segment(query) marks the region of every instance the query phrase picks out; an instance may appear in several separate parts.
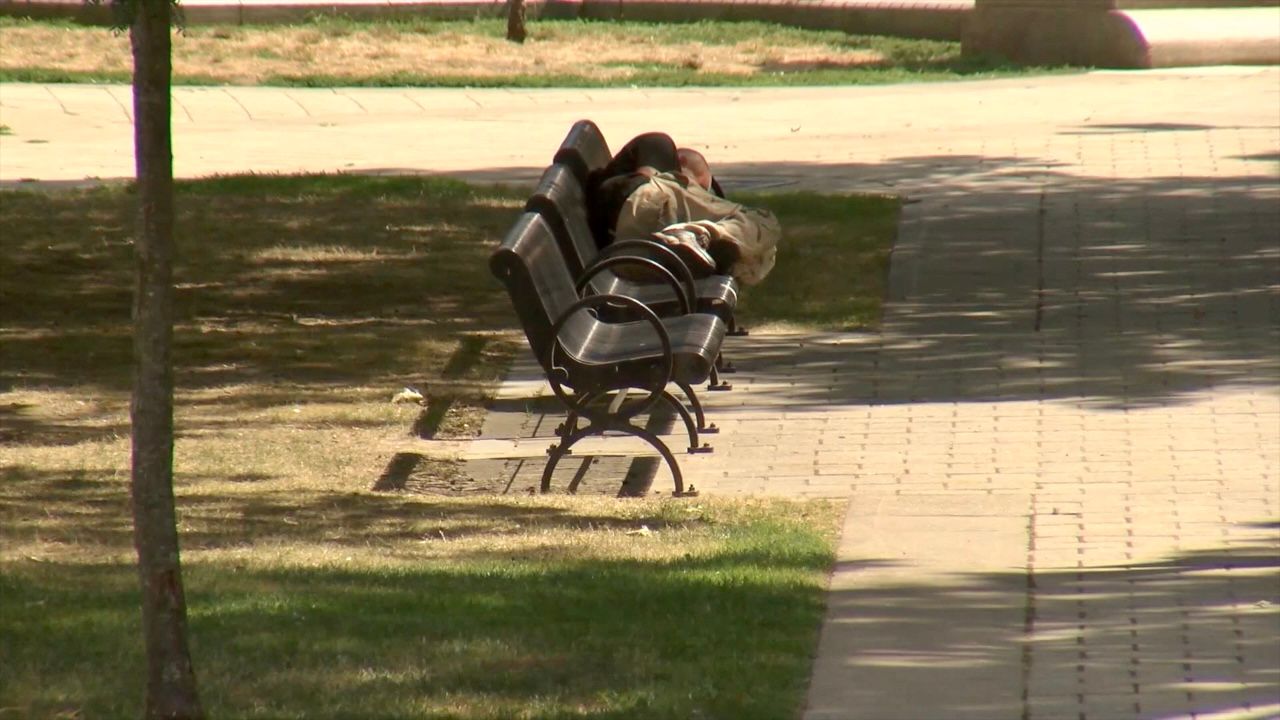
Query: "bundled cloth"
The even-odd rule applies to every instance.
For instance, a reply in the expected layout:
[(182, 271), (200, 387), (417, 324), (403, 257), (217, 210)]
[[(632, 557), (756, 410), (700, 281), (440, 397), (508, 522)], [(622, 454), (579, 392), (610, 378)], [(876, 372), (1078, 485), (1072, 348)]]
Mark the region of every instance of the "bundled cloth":
[(700, 266), (704, 271), (730, 274), (743, 285), (755, 285), (765, 278), (776, 262), (777, 247), (781, 237), (781, 227), (775, 216), (767, 210), (745, 206), (714, 195), (696, 184), (683, 182), (683, 178), (667, 173), (657, 173), (629, 195), (618, 216), (615, 237), (619, 239), (651, 237), (672, 246), (696, 270)]

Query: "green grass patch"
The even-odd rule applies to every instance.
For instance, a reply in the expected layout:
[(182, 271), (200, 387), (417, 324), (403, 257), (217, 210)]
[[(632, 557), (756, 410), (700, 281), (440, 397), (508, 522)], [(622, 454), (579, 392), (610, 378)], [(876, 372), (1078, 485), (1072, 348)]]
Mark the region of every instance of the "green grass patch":
[[(185, 566), (194, 664), (209, 716), (231, 718), (739, 718), (793, 718), (800, 707), (821, 614), (837, 509), (831, 504), (703, 502), (624, 503), (568, 498), (411, 501), (369, 496), (349, 499), (345, 508), (365, 521), (357, 527), (334, 501), (324, 517), (310, 516), (305, 506), (295, 510), (296, 521), (313, 521), (306, 544), (268, 532), (242, 547), (218, 547), (208, 539), (187, 543)], [(42, 557), (1, 563), (0, 676), (5, 710), (23, 717), (136, 717), (140, 714), (142, 666), (136, 572), (124, 561), (61, 560)], [(9, 473), (2, 478), (8, 491), (51, 481)], [(391, 521), (397, 540), (369, 530), (369, 522)]]
[[(457, 75), (432, 75), (411, 71), (401, 71), (377, 76), (351, 77), (322, 73), (310, 73), (303, 75), (267, 75), (261, 82), (267, 86), (318, 88), (339, 87), (524, 88), (529, 89), (574, 88), (588, 89), (620, 87), (647, 88), (718, 87), (794, 87), (868, 85), (919, 82), (938, 82), (965, 79), (993, 79), (1014, 74), (997, 69), (976, 69), (968, 72), (913, 70), (903, 68), (842, 70), (830, 69), (761, 71), (750, 75), (697, 71), (672, 65), (649, 63), (626, 63), (613, 67), (629, 67), (632, 71), (624, 80), (604, 79), (571, 74), (503, 75), (481, 76)], [(81, 79), (53, 80), (20, 79), (21, 74), (14, 74), (12, 82), (125, 82), (104, 76), (79, 75)], [(175, 79), (176, 85), (209, 85), (209, 78), (184, 77)], [(25, 77), (61, 77), (56, 71), (35, 71)], [(5, 72), (0, 69), (0, 81), (6, 81)]]
[(761, 285), (744, 291), (739, 313), (746, 323), (777, 323), (811, 329), (851, 330), (878, 326), (886, 285), (890, 254), (896, 233), (900, 202), (897, 197), (868, 195), (842, 196), (807, 193), (735, 194), (734, 200), (771, 209), (777, 216), (784, 230), (775, 268)]
[(131, 82), (131, 73), (127, 71), (81, 71), (41, 67), (21, 67), (19, 68), (0, 68), (0, 82), (56, 84), (70, 83), (97, 84), (111, 83), (124, 84)]

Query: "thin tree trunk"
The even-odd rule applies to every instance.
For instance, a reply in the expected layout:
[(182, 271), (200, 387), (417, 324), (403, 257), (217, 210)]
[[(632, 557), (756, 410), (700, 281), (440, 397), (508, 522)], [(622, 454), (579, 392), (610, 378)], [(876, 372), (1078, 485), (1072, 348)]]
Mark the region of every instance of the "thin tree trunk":
[(525, 0), (508, 0), (508, 11), (507, 40), (523, 44), (527, 36), (526, 23), (526, 13)]
[(173, 490), (173, 378), (171, 352), (173, 319), (172, 267), (174, 218), (170, 102), (171, 69), (170, 0), (137, 0), (130, 34), (134, 63), (133, 89), (134, 97), (135, 151), (139, 205), (138, 231), (135, 248), (137, 276), (134, 301), (134, 345), (135, 363), (131, 409), (133, 454), (131, 485), (134, 531), (142, 594), (142, 617), (147, 661), (146, 718), (203, 718), (187, 638), (186, 606), (182, 582)]

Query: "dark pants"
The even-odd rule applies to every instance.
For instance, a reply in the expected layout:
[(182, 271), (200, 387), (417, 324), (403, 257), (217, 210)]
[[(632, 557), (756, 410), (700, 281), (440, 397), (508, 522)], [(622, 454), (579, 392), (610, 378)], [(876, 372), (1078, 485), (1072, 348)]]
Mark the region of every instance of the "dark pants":
[(602, 248), (612, 242), (617, 218), (630, 194), (647, 182), (647, 177), (635, 173), (640, 167), (649, 166), (661, 172), (677, 172), (680, 168), (675, 143), (667, 134), (654, 132), (640, 135), (631, 140), (619, 150), (605, 167), (591, 173), (588, 178), (586, 190), (589, 220), (597, 245)]

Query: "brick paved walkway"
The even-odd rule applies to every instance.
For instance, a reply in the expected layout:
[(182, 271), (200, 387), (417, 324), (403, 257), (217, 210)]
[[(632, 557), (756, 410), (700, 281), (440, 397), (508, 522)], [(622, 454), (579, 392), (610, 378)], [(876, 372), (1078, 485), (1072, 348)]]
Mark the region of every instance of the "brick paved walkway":
[(1274, 163), (1280, 139), (1275, 109), (1252, 115), (1239, 107), (1198, 105), (1194, 90), (1180, 112), (1154, 112), (1144, 121), (1064, 123), (1033, 133), (951, 144), (945, 156), (971, 159), (952, 176), (913, 190), (923, 201), (910, 207), (893, 265), (885, 332), (843, 351), (818, 344), (796, 366), (850, 368), (823, 384), (822, 401), (843, 405), (804, 454), (814, 463), (803, 488), (847, 491), (852, 498), (807, 717), (888, 719), (1280, 717), (1280, 309), (1280, 192)]
[[(593, 116), (615, 142), (649, 128), (650, 107), (684, 107), (662, 123), (672, 134), (707, 149), (730, 185), (892, 192), (910, 197), (893, 260), (884, 328), (875, 334), (760, 335), (734, 340), (735, 391), (705, 396), (720, 433), (715, 454), (686, 458), (689, 481), (704, 492), (847, 498), (848, 509), (807, 719), (1280, 718), (1280, 89), (1280, 70), (1226, 68), (875, 88), (653, 91), (175, 90), (178, 174), (261, 170), (441, 171), (473, 178), (531, 180), (553, 146), (573, 119)], [(0, 108), (14, 135), (0, 136), (0, 182), (122, 176), (132, 172), (122, 88), (3, 85)], [(488, 423), (489, 434), (510, 437), (549, 426), (537, 413)], [(601, 464), (582, 479), (584, 492), (617, 492), (617, 469)], [(485, 147), (468, 141), (483, 130)]]

